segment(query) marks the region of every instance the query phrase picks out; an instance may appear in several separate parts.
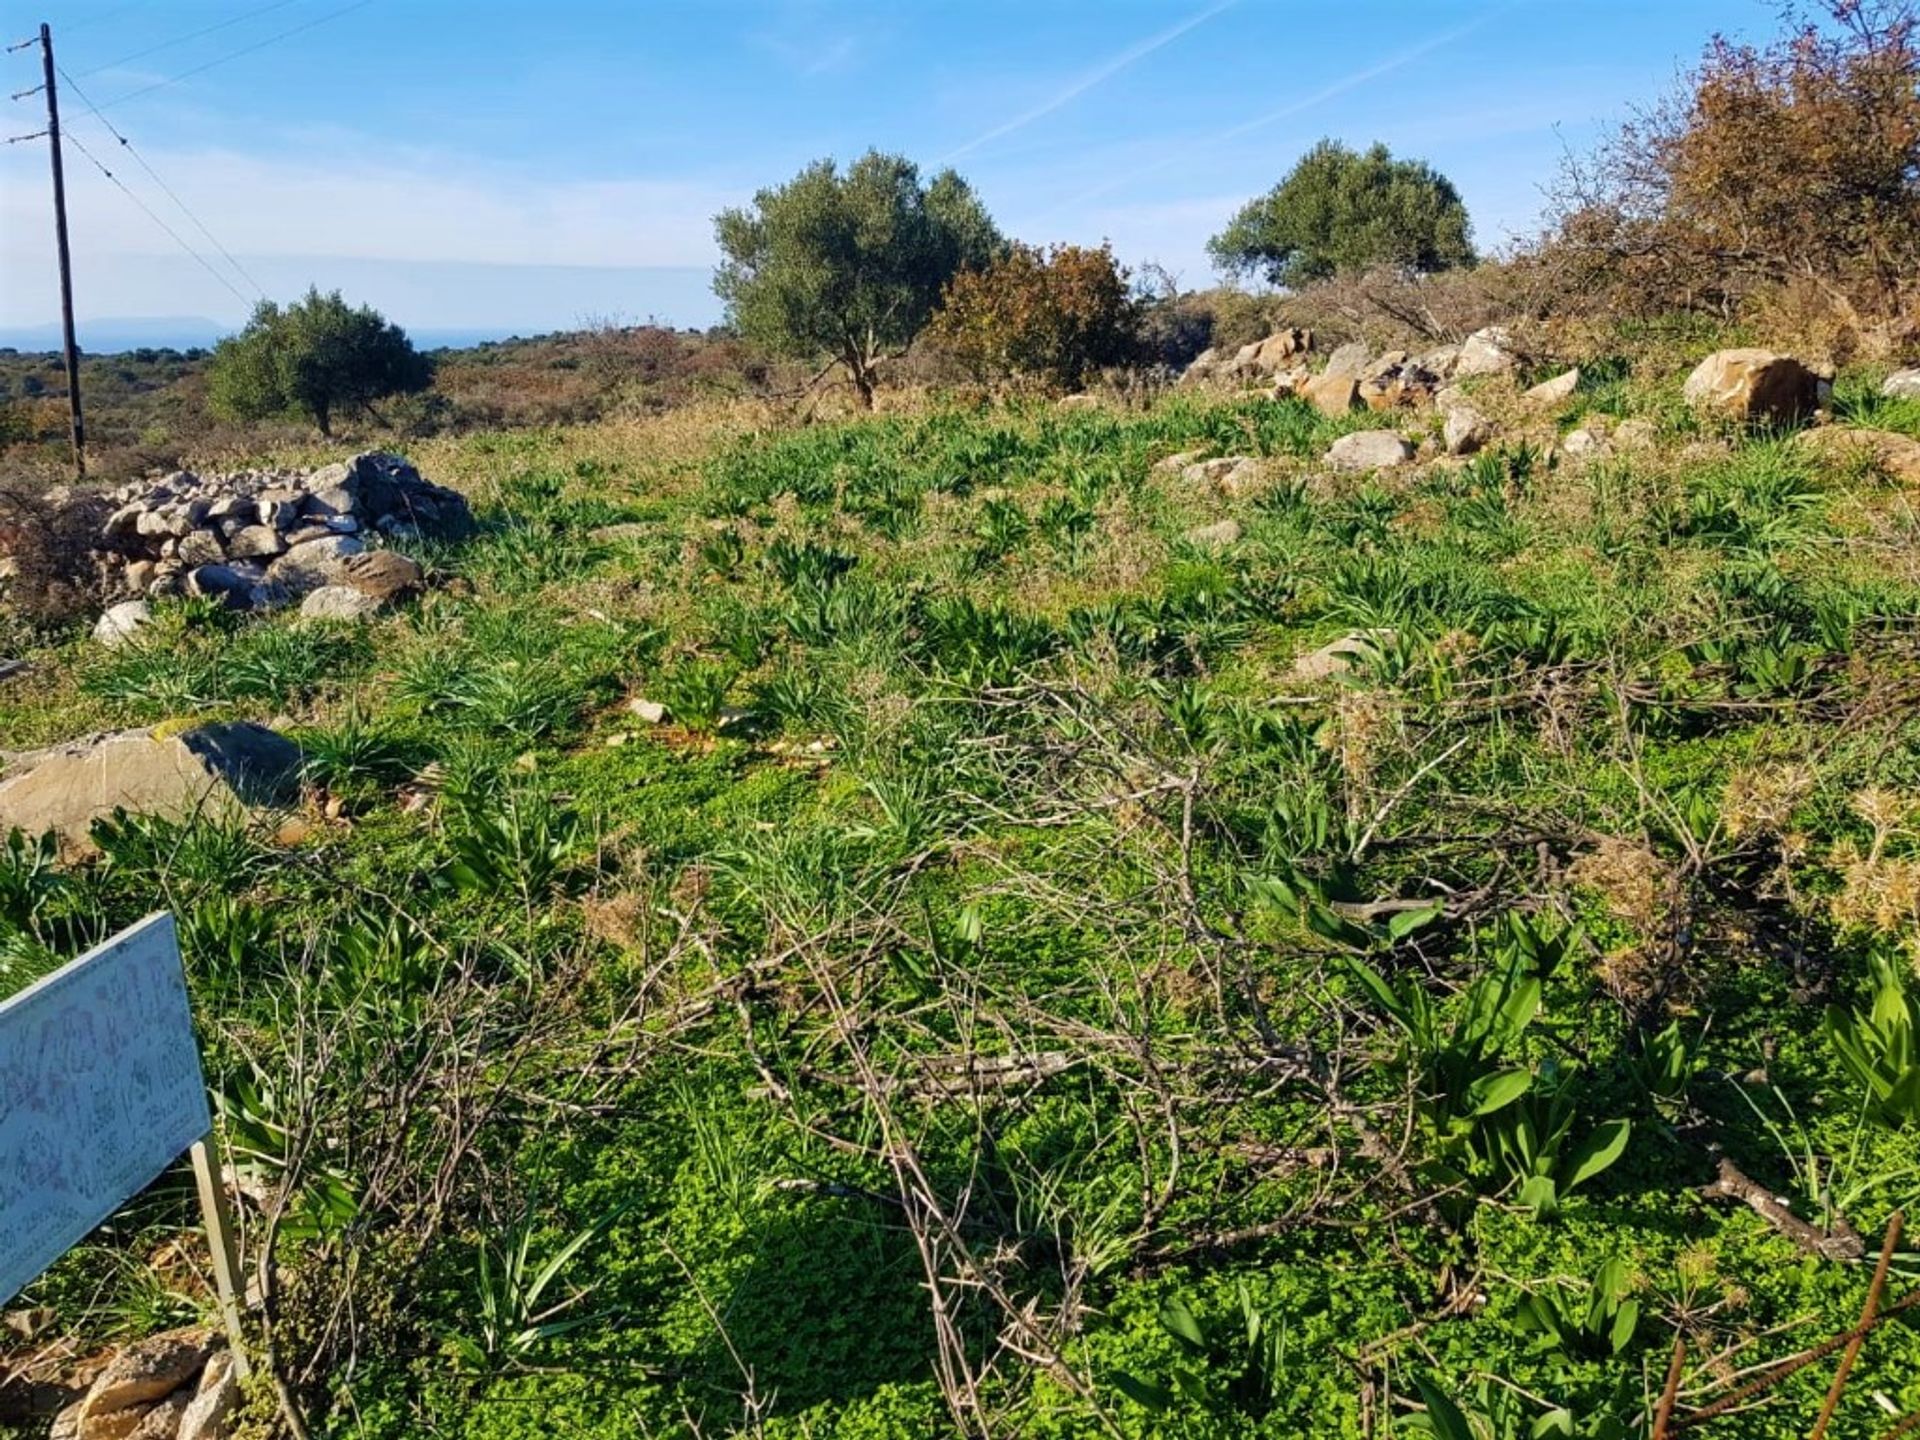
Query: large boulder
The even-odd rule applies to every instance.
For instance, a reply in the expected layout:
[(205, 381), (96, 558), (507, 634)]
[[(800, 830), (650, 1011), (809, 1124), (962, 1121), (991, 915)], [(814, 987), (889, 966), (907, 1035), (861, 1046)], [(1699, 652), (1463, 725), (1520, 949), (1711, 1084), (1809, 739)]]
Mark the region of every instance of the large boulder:
[(1688, 377), (1683, 392), (1686, 403), (1697, 411), (1740, 423), (1796, 424), (1812, 416), (1822, 402), (1822, 378), (1796, 358), (1757, 348), (1739, 348), (1719, 351), (1707, 356)]
[(69, 851), (88, 850), (92, 822), (117, 810), (178, 820), (204, 814), (229, 819), (245, 815), (253, 807), (284, 803), (295, 795), (302, 756), (297, 746), (268, 728), (248, 721), (206, 724), (174, 733), (139, 729), (92, 737), (39, 753), (24, 772), (0, 782), (0, 836), (16, 828), (35, 836), (52, 831)]
[(328, 535), (293, 547), (274, 561), (266, 572), (269, 586), (279, 594), (289, 597), (302, 597), (320, 586), (345, 583), (347, 561), (365, 551), (365, 544), (353, 535)]
[(1414, 447), (1395, 431), (1376, 430), (1355, 432), (1344, 436), (1334, 442), (1327, 452), (1326, 461), (1335, 471), (1360, 472), (1391, 468), (1407, 463), (1414, 455)]
[(1343, 416), (1360, 406), (1359, 382), (1352, 373), (1331, 371), (1307, 380), (1299, 386), (1296, 393), (1324, 414), (1331, 416)]

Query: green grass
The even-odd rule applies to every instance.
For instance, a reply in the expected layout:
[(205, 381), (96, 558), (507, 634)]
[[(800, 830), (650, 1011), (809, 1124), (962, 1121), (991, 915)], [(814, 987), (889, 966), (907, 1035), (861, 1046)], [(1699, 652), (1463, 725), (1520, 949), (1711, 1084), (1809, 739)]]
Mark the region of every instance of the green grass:
[[(278, 1354), (320, 1436), (878, 1436), (951, 1433), (926, 1269), (931, 1255), (952, 1350), (978, 1376), (976, 1429), (1018, 1436), (1409, 1435), (1422, 1383), (1482, 1416), (1486, 1434), (1640, 1435), (1676, 1334), (1690, 1346), (1689, 1404), (1729, 1370), (1788, 1354), (1852, 1323), (1868, 1268), (1812, 1258), (1746, 1208), (1701, 1196), (1722, 1153), (1817, 1222), (1833, 1206), (1874, 1246), (1891, 1212), (1920, 1198), (1914, 1131), (1890, 1128), (1821, 1025), (1830, 1001), (1863, 1006), (1872, 973), (1910, 976), (1919, 873), (1918, 568), (1897, 495), (1766, 439), (1563, 468), (1523, 445), (1401, 476), (1332, 480), (1314, 462), (1344, 428), (1292, 403), (1175, 398), (1143, 412), (937, 411), (770, 431), (586, 428), (443, 441), (422, 464), (480, 499), (481, 534), (430, 558), (468, 584), (354, 630), (176, 611), (111, 656), (76, 635), (32, 651), (33, 680), (0, 700), (22, 736), (208, 714), (287, 719), (308, 750), (305, 834), (129, 821), (76, 869), (24, 841), (0, 850), (0, 990), (165, 901), (178, 910), (210, 1074), (257, 1195), (286, 1195), (274, 1258)], [(202, 1284), (146, 1263), (192, 1227), (188, 1188), (169, 1180), (26, 1292), (82, 1343), (212, 1312)], [(1901, 1318), (1872, 1335), (1831, 1434), (1866, 1438), (1920, 1403), (1920, 1330)], [(1747, 1437), (1804, 1435), (1832, 1369), (1818, 1364), (1725, 1427)], [(1669, 438), (1703, 445), (1625, 365), (1598, 367), (1575, 408), (1658, 415)], [(1261, 456), (1263, 481), (1228, 498), (1153, 466), (1176, 451)], [(1376, 632), (1350, 673), (1297, 679), (1294, 659), (1350, 631)], [(1554, 1340), (1538, 1317), (1584, 1315), (1601, 1285), (1607, 1329)], [(1231, 516), (1243, 538), (1215, 554), (1182, 543), (1187, 528)], [(1892, 429), (1909, 420), (1848, 381), (1841, 398)]]

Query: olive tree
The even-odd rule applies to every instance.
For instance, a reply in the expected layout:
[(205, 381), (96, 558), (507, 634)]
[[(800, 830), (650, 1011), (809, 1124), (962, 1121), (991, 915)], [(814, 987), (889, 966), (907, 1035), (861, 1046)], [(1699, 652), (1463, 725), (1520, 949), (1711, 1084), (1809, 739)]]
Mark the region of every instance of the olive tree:
[(1451, 182), (1425, 162), (1396, 159), (1379, 143), (1362, 153), (1325, 139), (1311, 149), (1276, 188), (1242, 207), (1223, 232), (1210, 240), (1208, 249), (1220, 267), (1234, 274), (1259, 273), (1275, 284), (1294, 286), (1340, 273), (1387, 266), (1427, 274), (1474, 262), (1469, 219), (1463, 200)]
[(983, 267), (1005, 248), (998, 231), (966, 181), (949, 169), (923, 184), (916, 166), (901, 157), (870, 151), (841, 172), (831, 159), (813, 163), (784, 185), (759, 191), (750, 207), (726, 210), (715, 218), (716, 235), (723, 257), (713, 284), (738, 332), (776, 352), (801, 357), (826, 356), (843, 367), (863, 405), (872, 406), (877, 369), (884, 360), (904, 352), (927, 322), (948, 282), (963, 269)]
[(216, 347), (209, 373), (209, 396), (216, 410), (237, 419), (255, 419), (291, 412), (309, 415), (322, 435), (330, 435), (332, 416), (342, 409), (369, 410), (379, 398), (423, 390), (431, 381), (431, 367), (400, 328), (369, 307), (350, 307), (337, 291), (325, 295), (313, 287), (304, 298), (284, 307), (262, 300), (245, 328)]

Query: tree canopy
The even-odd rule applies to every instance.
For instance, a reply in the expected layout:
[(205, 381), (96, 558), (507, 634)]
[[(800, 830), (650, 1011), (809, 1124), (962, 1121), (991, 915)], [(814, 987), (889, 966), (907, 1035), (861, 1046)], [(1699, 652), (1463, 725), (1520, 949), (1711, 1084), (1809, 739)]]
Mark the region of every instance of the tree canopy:
[(844, 366), (862, 401), (871, 406), (876, 368), (885, 357), (903, 351), (926, 324), (946, 285), (962, 269), (983, 267), (1005, 248), (999, 232), (966, 181), (949, 169), (923, 185), (917, 167), (902, 157), (870, 151), (841, 172), (831, 159), (813, 163), (784, 185), (759, 191), (750, 207), (725, 210), (714, 221), (723, 259), (713, 282), (732, 323), (743, 335), (783, 354), (807, 357), (827, 355)]
[(1381, 143), (1361, 153), (1329, 139), (1317, 143), (1274, 190), (1246, 204), (1208, 247), (1220, 267), (1235, 275), (1257, 273), (1274, 283), (1293, 286), (1339, 273), (1386, 265), (1426, 273), (1474, 263), (1467, 209), (1452, 183), (1423, 161), (1395, 159)]
[(330, 435), (333, 415), (343, 409), (369, 409), (379, 398), (426, 389), (432, 368), (400, 328), (369, 307), (349, 307), (338, 290), (324, 295), (315, 287), (301, 300), (284, 307), (262, 300), (242, 333), (222, 341), (215, 351), (209, 374), (209, 396), (215, 408), (236, 419), (256, 419), (292, 411), (309, 416), (323, 435)]

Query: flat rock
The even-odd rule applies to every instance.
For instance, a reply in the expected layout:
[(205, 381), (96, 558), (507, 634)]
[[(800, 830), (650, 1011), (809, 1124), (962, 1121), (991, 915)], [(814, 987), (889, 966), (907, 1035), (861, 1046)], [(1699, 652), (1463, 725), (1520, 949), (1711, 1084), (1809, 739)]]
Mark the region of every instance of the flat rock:
[(200, 813), (235, 819), (253, 807), (280, 803), (292, 797), (301, 761), (298, 746), (268, 728), (249, 722), (213, 723), (162, 736), (141, 728), (81, 740), (44, 752), (28, 770), (0, 784), (0, 835), (16, 827), (32, 837), (52, 831), (71, 852), (89, 850), (91, 822), (116, 810), (180, 820)]
[(365, 544), (354, 535), (328, 535), (291, 548), (272, 562), (267, 573), (269, 584), (298, 596), (327, 584), (344, 583), (344, 560), (365, 551)]
[(1325, 461), (1338, 471), (1355, 472), (1392, 468), (1406, 463), (1413, 458), (1415, 448), (1396, 432), (1381, 430), (1355, 432), (1341, 437), (1330, 446)]
[(81, 1403), (82, 1435), (88, 1434), (88, 1424), (136, 1407), (147, 1407), (194, 1381), (216, 1346), (213, 1332), (203, 1326), (166, 1332), (132, 1343), (118, 1352), (96, 1378)]
[(389, 549), (346, 555), (341, 562), (342, 584), (374, 598), (383, 604), (392, 603), (419, 593), (425, 585), (424, 569), (410, 558)]

